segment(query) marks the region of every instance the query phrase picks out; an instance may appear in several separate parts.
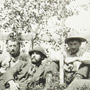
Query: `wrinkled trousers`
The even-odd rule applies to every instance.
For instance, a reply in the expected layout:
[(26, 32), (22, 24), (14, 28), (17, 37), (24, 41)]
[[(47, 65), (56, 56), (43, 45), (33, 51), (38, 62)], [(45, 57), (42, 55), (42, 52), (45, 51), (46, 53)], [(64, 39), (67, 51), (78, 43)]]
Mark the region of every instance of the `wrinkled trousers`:
[(89, 70), (90, 66), (86, 65), (84, 65), (82, 64), (77, 72), (69, 72), (65, 71), (65, 83), (68, 85), (72, 82), (74, 78), (83, 79), (88, 79), (89, 77)]

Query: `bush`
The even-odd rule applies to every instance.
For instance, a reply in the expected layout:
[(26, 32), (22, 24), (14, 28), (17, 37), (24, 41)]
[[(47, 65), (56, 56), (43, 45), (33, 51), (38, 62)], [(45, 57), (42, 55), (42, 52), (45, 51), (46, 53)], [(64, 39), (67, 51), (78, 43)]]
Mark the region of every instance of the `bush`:
[[(46, 89), (48, 90), (62, 90), (66, 88), (66, 85), (65, 84), (61, 85), (60, 86), (59, 77), (59, 72), (58, 74), (54, 74), (54, 76), (53, 76), (51, 84), (50, 83), (49, 88)], [(29, 87), (29, 90), (44, 90), (44, 86), (42, 85), (38, 85), (34, 83), (33, 85)]]

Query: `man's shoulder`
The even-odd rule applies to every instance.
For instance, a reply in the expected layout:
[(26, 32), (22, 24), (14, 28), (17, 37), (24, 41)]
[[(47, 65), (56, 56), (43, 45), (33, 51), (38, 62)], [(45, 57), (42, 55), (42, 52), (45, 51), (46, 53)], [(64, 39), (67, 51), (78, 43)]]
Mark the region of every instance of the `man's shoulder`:
[(86, 51), (86, 53), (85, 51), (81, 58), (83, 60), (90, 60), (90, 51)]
[(51, 58), (48, 58), (44, 59), (44, 61), (42, 63), (43, 66), (45, 67), (57, 64), (53, 61), (52, 60)]

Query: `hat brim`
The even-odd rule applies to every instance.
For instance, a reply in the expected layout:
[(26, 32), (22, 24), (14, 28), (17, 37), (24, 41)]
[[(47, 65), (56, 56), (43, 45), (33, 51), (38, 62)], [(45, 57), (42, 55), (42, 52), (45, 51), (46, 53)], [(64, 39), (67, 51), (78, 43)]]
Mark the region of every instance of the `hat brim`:
[(29, 52), (30, 57), (31, 56), (33, 52), (38, 52), (44, 56), (46, 58), (48, 57), (43, 53), (37, 50), (32, 50), (30, 51)]
[(85, 42), (87, 40), (85, 38), (79, 37), (70, 37), (65, 39), (65, 43), (68, 43), (68, 41), (76, 39), (81, 41), (79, 42)]

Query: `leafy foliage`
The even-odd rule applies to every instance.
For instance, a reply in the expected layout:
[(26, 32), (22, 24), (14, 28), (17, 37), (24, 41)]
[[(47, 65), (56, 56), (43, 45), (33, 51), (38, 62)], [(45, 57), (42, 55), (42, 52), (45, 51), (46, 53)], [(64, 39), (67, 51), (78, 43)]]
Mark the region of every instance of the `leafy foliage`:
[(72, 6), (68, 8), (68, 5), (72, 3), (75, 3), (73, 2), (78, 0), (5, 0), (4, 6), (0, 11), (0, 22), (1, 20), (0, 26), (0, 30), (2, 31), (9, 32), (13, 31), (15, 32), (19, 32), (23, 34), (28, 33), (30, 33), (35, 34), (34, 41), (33, 41), (35, 45), (40, 44), (41, 46), (43, 42), (45, 43), (44, 47), (45, 49), (47, 44), (49, 41), (49, 46), (55, 50), (55, 49), (58, 50), (61, 48), (61, 45), (66, 37), (67, 37), (68, 31), (69, 33), (71, 29), (66, 27), (65, 24), (65, 20), (66, 18), (71, 16), (75, 14), (77, 14), (78, 15), (80, 11), (77, 9), (82, 7), (86, 10), (88, 10), (89, 6), (89, 4), (84, 4), (86, 3), (79, 5), (81, 6), (74, 4), (77, 6), (72, 7)]
[[(77, 5), (75, 8), (71, 8), (67, 10), (67, 5), (71, 2), (76, 0), (5, 0), (4, 6), (0, 11), (0, 31), (10, 32), (13, 31), (16, 33), (18, 33), (18, 38), (19, 36), (21, 40), (20, 34), (19, 33), (25, 34), (26, 33), (33, 33), (35, 34), (34, 41), (33, 40), (34, 45), (42, 45), (45, 49), (46, 47), (46, 51), (49, 52), (49, 47), (54, 50), (56, 51), (60, 49), (61, 49), (61, 45), (69, 32), (70, 32), (70, 28), (67, 28), (64, 23), (66, 18), (75, 14), (79, 15), (79, 12), (77, 8)], [(51, 88), (50, 86), (49, 90), (64, 90), (62, 89), (66, 87), (66, 85), (63, 86), (59, 84), (58, 77), (60, 75), (55, 75), (55, 76), (52, 81)], [(42, 88), (44, 87), (35, 85), (36, 86), (30, 88), (32, 89), (33, 88), (33, 90), (42, 90)], [(88, 10), (89, 5), (87, 5), (85, 4), (80, 7), (84, 7), (85, 10)], [(82, 90), (84, 90), (83, 88)], [(90, 48), (90, 45), (89, 46)]]
[(77, 87), (77, 90), (90, 90), (89, 86), (84, 85), (81, 87)]
[[(34, 43), (39, 44), (42, 42), (40, 41), (45, 41), (46, 44), (49, 41), (50, 43), (55, 45), (54, 49), (57, 45), (59, 48), (62, 43), (63, 42), (62, 37), (65, 36), (66, 32), (70, 31), (64, 26), (62, 26), (66, 28), (62, 28), (61, 22), (62, 23), (61, 19), (66, 17), (65, 16), (65, 14), (64, 16), (66, 10), (65, 5), (69, 4), (71, 2), (67, 0), (64, 1), (60, 0), (5, 0), (4, 7), (0, 9), (1, 19), (2, 23), (0, 23), (0, 28), (6, 32), (10, 32), (12, 31), (17, 32), (28, 33), (32, 33), (32, 32), (37, 35), (36, 36), (34, 40)], [(47, 35), (50, 39), (50, 40), (46, 41)], [(52, 17), (53, 18), (56, 20), (53, 20), (54, 23), (52, 23)], [(51, 24), (51, 28), (49, 24), (49, 22)], [(54, 31), (52, 34), (53, 29)], [(43, 39), (44, 34), (45, 36)], [(52, 26), (55, 25), (54, 27)], [(56, 35), (56, 39), (55, 37)]]
[[(46, 89), (49, 90), (62, 90), (66, 88), (66, 85), (65, 84), (61, 85), (60, 86), (59, 77), (59, 73), (55, 73), (52, 79), (52, 81), (48, 88)], [(44, 90), (44, 86), (43, 85), (39, 85), (35, 84), (31, 86), (30, 85), (29, 90)]]

